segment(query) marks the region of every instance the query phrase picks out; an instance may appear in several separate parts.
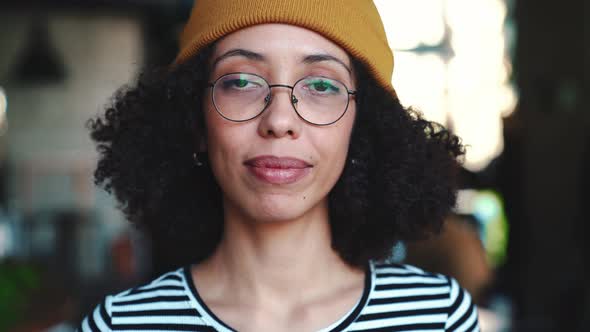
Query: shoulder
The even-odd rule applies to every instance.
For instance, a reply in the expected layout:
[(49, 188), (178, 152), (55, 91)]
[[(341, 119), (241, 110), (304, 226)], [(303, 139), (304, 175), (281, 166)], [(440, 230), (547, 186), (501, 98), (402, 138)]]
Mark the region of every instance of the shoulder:
[(447, 321), (447, 330), (453, 331), (457, 330), (472, 331), (478, 331), (478, 316), (476, 308), (469, 293), (460, 286), (455, 279), (449, 277), (450, 287), (450, 298), (449, 317)]
[(385, 263), (375, 263), (372, 270), (376, 290), (385, 290), (404, 289), (413, 290), (417, 293), (432, 294), (450, 294), (451, 278), (440, 274), (428, 272), (414, 266), (405, 264)]
[(85, 317), (78, 330), (85, 332), (90, 331), (111, 331), (119, 325), (132, 325), (143, 324), (151, 317), (157, 316), (163, 319), (167, 316), (187, 314), (190, 309), (190, 300), (185, 284), (183, 268), (169, 272), (149, 282), (113, 295), (106, 296), (104, 300), (96, 306), (94, 310)]
[(468, 292), (462, 288), (454, 278), (440, 274), (427, 272), (415, 266), (404, 264), (386, 264), (374, 263), (372, 273), (374, 285), (369, 301), (368, 306), (373, 306), (372, 311), (382, 310), (387, 311), (391, 310), (398, 314), (402, 312), (417, 322), (431, 323), (436, 322), (447, 331), (478, 331), (477, 311)]

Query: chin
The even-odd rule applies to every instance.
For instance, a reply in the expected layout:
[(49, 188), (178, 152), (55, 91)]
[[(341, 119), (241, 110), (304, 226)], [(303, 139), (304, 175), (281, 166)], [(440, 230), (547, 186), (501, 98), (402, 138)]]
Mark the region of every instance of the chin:
[(255, 210), (256, 211), (252, 211), (255, 220), (261, 222), (286, 222), (294, 220), (299, 218), (305, 214), (309, 208), (303, 207), (298, 204), (283, 202), (277, 202), (269, 200), (265, 202), (261, 202)]
[(294, 221), (308, 214), (313, 214), (319, 212), (318, 208), (322, 204), (312, 204), (308, 202), (300, 200), (296, 201), (292, 198), (288, 199), (284, 197), (267, 197), (258, 200), (253, 204), (249, 206), (246, 210), (250, 217), (257, 222), (269, 222), (276, 223)]

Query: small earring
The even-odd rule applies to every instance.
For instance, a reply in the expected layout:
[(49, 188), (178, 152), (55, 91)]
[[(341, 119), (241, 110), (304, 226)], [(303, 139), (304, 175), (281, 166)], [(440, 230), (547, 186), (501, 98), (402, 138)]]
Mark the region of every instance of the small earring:
[(195, 166), (200, 167), (201, 167), (205, 164), (199, 159), (199, 157), (197, 153), (193, 153), (193, 159)]

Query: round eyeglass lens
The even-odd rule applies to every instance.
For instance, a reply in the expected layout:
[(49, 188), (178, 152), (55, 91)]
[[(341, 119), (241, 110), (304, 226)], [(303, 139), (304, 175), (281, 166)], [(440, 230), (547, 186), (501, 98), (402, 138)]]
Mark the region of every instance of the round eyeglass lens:
[(330, 124), (340, 119), (348, 107), (349, 99), (349, 95), (347, 87), (339, 81), (319, 76), (310, 76), (299, 80), (295, 85), (293, 93), (297, 101), (294, 105), (299, 115), (309, 122), (320, 125)]
[(213, 87), (213, 102), (217, 111), (224, 117), (230, 120), (237, 121), (245, 121), (254, 118), (265, 109), (270, 91), (268, 84), (263, 78), (253, 74), (241, 73), (233, 73), (222, 76), (216, 80)]

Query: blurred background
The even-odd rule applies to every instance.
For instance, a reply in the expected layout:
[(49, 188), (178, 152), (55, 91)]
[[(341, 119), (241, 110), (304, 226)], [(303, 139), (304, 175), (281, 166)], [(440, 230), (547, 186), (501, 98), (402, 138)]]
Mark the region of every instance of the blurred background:
[[(457, 207), (439, 237), (419, 243), (404, 243), (393, 249), (393, 259), (455, 276), (473, 295), (479, 307), (483, 331), (587, 331), (590, 324), (590, 248), (586, 238), (589, 201), (584, 191), (590, 188), (590, 90), (584, 78), (589, 76), (590, 42), (588, 23), (590, 3), (586, 0), (377, 0), (396, 59), (393, 82), (404, 105), (421, 110), (427, 118), (451, 127), (468, 145)], [(128, 226), (112, 197), (93, 185), (92, 175), (98, 155), (84, 125), (87, 119), (100, 113), (116, 89), (132, 81), (144, 67), (170, 64), (177, 51), (177, 37), (192, 6), (192, 0), (4, 0), (0, 2), (0, 331), (72, 331), (80, 319), (106, 294), (118, 291), (159, 274), (157, 256), (150, 251), (149, 240)]]

